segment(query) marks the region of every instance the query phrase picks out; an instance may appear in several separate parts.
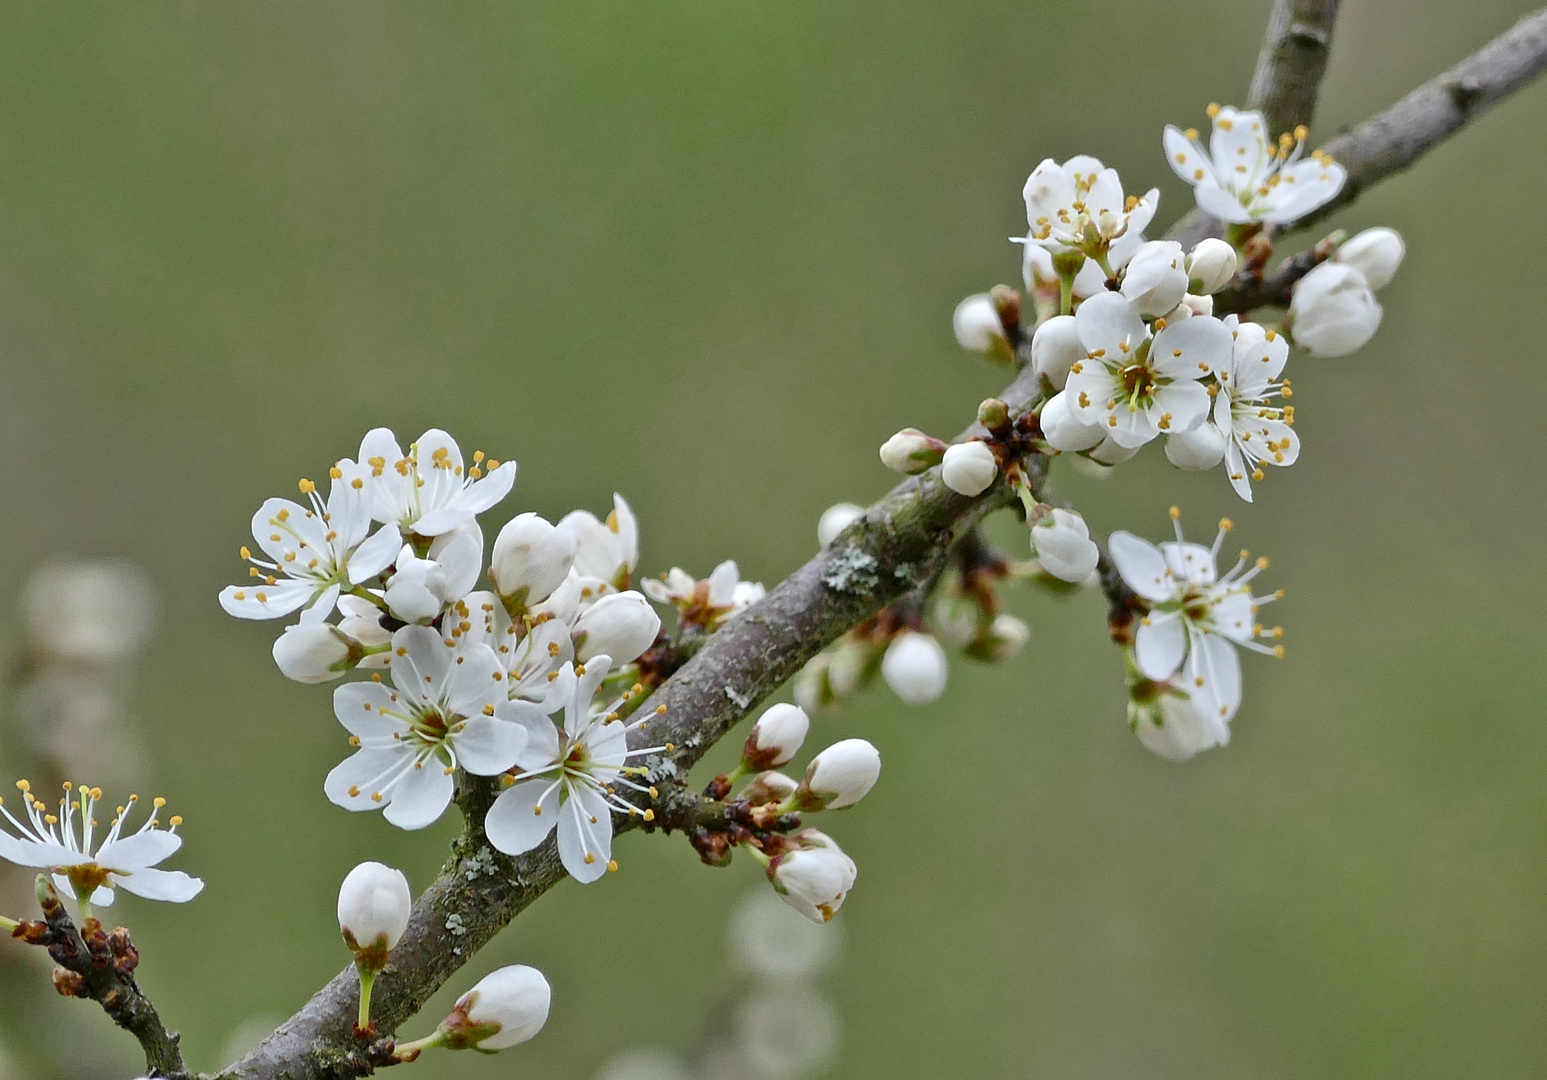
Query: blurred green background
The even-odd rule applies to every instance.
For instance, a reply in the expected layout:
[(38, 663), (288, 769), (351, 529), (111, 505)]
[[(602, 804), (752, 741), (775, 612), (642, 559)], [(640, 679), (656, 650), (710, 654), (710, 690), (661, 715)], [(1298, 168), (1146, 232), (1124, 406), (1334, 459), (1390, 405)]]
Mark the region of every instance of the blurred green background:
[[(488, 522), (529, 508), (553, 517), (623, 491), (640, 513), (646, 573), (737, 558), (747, 575), (774, 583), (813, 552), (816, 516), (835, 500), (869, 501), (891, 485), (874, 449), (900, 425), (954, 433), (1004, 377), (956, 349), (948, 319), (958, 297), (1019, 276), (1020, 183), (1039, 158), (1089, 152), (1118, 167), (1131, 190), (1162, 186), (1161, 223), (1191, 205), (1161, 159), (1160, 128), (1245, 93), (1267, 2), (655, 2), (651, 4), (32, 3), (0, 10), (0, 447), (8, 466), (0, 603), (12, 610), (28, 570), (47, 558), (123, 554), (146, 564), (163, 597), (163, 629), (132, 685), (156, 787), (189, 819), (179, 865), (208, 879), (206, 894), (183, 909), (125, 898), (118, 909), (144, 952), (141, 979), (204, 1069), (249, 1017), (284, 1017), (346, 961), (332, 921), (337, 882), (361, 858), (385, 859), (427, 884), (455, 822), (412, 836), (328, 805), (320, 781), (345, 748), (325, 690), (287, 683), (267, 655), (278, 625), (237, 623), (216, 606), (257, 502), (353, 451), (363, 430), (384, 422), (406, 439), (434, 424), (521, 467), (516, 491)], [(859, 734), (882, 746), (886, 777), (864, 807), (830, 824), (860, 866), (835, 993), (844, 1018), (844, 1076), (1210, 1077), (1535, 1077), (1547, 1072), (1547, 748), (1540, 449), (1547, 379), (1539, 328), (1547, 227), (1541, 196), (1547, 86), (1510, 101), (1336, 220), (1398, 227), (1410, 244), (1377, 340), (1354, 359), (1292, 362), (1305, 455), (1240, 505), (1220, 473), (1178, 474), (1155, 446), (1104, 482), (1054, 469), (1095, 526), (1164, 536), (1171, 502), (1200, 536), (1228, 512), (1240, 542), (1273, 556), (1289, 658), (1246, 658), (1246, 697), (1230, 746), (1178, 767), (1150, 756), (1126, 730), (1120, 656), (1106, 641), (1100, 598), (1014, 597), (1033, 644), (1001, 669), (956, 665), (942, 702), (908, 711), (881, 689), (816, 728), (813, 743)], [(588, 1078), (614, 1049), (641, 1042), (683, 1048), (720, 992), (725, 916), (758, 878), (752, 863), (708, 870), (682, 840), (630, 835), (618, 845), (623, 872), (591, 888), (564, 883), (511, 927), (406, 1031), (419, 1035), (483, 970), (518, 960), (540, 965), (555, 986), (554, 1019), (536, 1042), (501, 1057), (426, 1057), (416, 1076)], [(1527, 3), (1347, 0), (1315, 129), (1325, 139), (1504, 30)], [(94, 1006), (54, 1001), (41, 974), (32, 999), (4, 1003), (60, 1036), (110, 1027)]]

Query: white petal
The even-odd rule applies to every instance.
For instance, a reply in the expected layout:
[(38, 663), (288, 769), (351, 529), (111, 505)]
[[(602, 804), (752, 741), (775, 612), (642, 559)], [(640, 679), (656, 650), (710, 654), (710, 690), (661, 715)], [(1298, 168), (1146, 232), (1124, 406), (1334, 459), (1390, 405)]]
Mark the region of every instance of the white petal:
[[(1163, 133), (1163, 141), (1167, 162), (1178, 177), (1192, 186), (1214, 179), (1212, 162), (1201, 149), (1179, 129), (1168, 124)], [(1202, 175), (1197, 174), (1202, 170)]]
[(181, 903), (191, 900), (203, 890), (204, 882), (200, 879), (194, 878), (181, 871), (166, 871), (151, 869), (141, 869), (130, 875), (114, 875), (115, 883), (124, 890), (147, 899)]
[(372, 794), (381, 793), (401, 768), (406, 767), (413, 755), (407, 747), (396, 746), (391, 748), (371, 749), (360, 749), (332, 769), (325, 780), (324, 791), (331, 802), (348, 810), (359, 811), (381, 809), (382, 802), (372, 799)]
[(1169, 576), (1165, 559), (1154, 545), (1126, 531), (1117, 531), (1112, 534), (1108, 542), (1109, 556), (1126, 584), (1140, 596), (1153, 602), (1160, 602), (1174, 598), (1176, 589), (1175, 583)]
[(1108, 361), (1117, 356), (1123, 344), (1133, 348), (1147, 337), (1144, 321), (1130, 302), (1118, 293), (1105, 292), (1092, 297), (1082, 303), (1075, 316), (1081, 342), (1088, 351), (1105, 350)]
[(428, 826), (440, 818), (451, 801), (454, 791), (454, 781), (450, 769), (435, 755), (431, 755), (411, 768), (393, 789), (384, 816), (387, 821), (405, 830), (417, 830)]
[(1194, 189), (1195, 201), (1200, 209), (1224, 222), (1239, 224), (1250, 222), (1253, 218), (1237, 197), (1213, 183), (1204, 182), (1198, 184)]
[[(486, 815), (485, 832), (491, 844), (498, 850), (509, 855), (519, 855), (537, 847), (554, 827), (559, 817), (559, 788), (548, 778), (539, 777), (516, 784), (499, 795)], [(539, 796), (543, 796), (539, 809)]]
[[(453, 651), (446, 646), (439, 632), (429, 627), (409, 626), (394, 632), (392, 670), (394, 683), (400, 692), (428, 703), (437, 702), (447, 682), (453, 659)], [(405, 649), (406, 655), (397, 655)]]
[(182, 837), (175, 833), (157, 828), (129, 835), (104, 846), (98, 851), (97, 862), (116, 871), (138, 871), (155, 865), (179, 850), (182, 845)]
[(356, 584), (377, 577), (391, 565), (397, 554), (402, 540), (397, 525), (386, 525), (379, 529), (355, 550), (349, 559), (348, 570), (350, 584)]
[(1171, 617), (1155, 621), (1141, 622), (1135, 638), (1135, 655), (1140, 669), (1147, 678), (1158, 680), (1169, 678), (1182, 664), (1187, 649), (1187, 636), (1181, 617)]
[(282, 579), (271, 585), (264, 584), (229, 586), (221, 591), (219, 598), (222, 607), (227, 613), (239, 618), (254, 620), (278, 618), (288, 615), (304, 606), (320, 589), (316, 584), (292, 579)]
[(455, 737), (454, 746), (460, 764), (469, 773), (485, 776), (497, 775), (512, 767), (527, 744), (528, 736), (526, 728), (519, 724), (487, 716), (474, 716), (465, 721), (465, 726)]
[(364, 740), (387, 740), (408, 730), (408, 723), (396, 717), (386, 715), (386, 711), (404, 707), (393, 702), (393, 692), (382, 684), (372, 681), (361, 681), (341, 685), (334, 692), (334, 709), (336, 718), (352, 734)]
[(605, 874), (611, 855), (612, 824), (610, 810), (600, 794), (590, 788), (578, 786), (570, 788), (571, 797), (565, 801), (560, 811), (559, 832), (559, 850), (562, 863), (571, 876), (583, 883), (593, 882)]

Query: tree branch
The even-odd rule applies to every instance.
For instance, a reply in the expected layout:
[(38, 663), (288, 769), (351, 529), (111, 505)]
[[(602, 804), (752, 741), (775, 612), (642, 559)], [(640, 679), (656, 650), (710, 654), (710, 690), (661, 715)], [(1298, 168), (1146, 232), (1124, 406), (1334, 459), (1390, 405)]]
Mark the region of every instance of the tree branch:
[(1275, 0), (1269, 23), (1247, 99), (1247, 107), (1262, 110), (1270, 136), (1311, 123), (1321, 83), (1330, 53), (1332, 33), (1340, 0)]
[[(676, 783), (725, 734), (831, 641), (933, 576), (957, 540), (1012, 497), (1003, 480), (975, 500), (953, 493), (942, 483), (938, 467), (902, 482), (836, 539), (760, 601), (716, 632), (649, 700), (666, 712), (633, 739), (673, 745), (672, 752), (644, 759), (663, 794), (655, 812), (666, 825), (697, 809), (697, 797)], [(467, 823), (440, 875), (417, 901), (410, 924), (373, 991), (373, 1015), (381, 1031), (393, 1032), (504, 926), (565, 876), (553, 838), (532, 852), (511, 860), (486, 843), (481, 824), (496, 789), (482, 781), (465, 784), (458, 800)], [(358, 1005), (358, 979), (352, 966), (344, 970), (266, 1040), (220, 1076), (224, 1080), (343, 1080), (369, 1074), (378, 1052), (352, 1033)], [(1014, 415), (1026, 410), (1040, 395), (1036, 375), (1027, 368), (1002, 395)], [(1034, 454), (1025, 467), (1034, 486), (1043, 480), (1048, 459)], [(641, 821), (634, 818), (618, 823), (620, 831)]]

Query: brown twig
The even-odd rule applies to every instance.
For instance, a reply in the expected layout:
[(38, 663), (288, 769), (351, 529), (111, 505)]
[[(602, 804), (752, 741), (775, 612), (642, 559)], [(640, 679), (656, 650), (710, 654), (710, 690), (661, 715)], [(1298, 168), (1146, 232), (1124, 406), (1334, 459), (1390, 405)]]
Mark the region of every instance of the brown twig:
[(1331, 50), (1332, 35), (1340, 0), (1275, 0), (1247, 100), (1249, 107), (1263, 112), (1269, 135), (1292, 130), (1299, 125), (1311, 123), (1321, 84)]

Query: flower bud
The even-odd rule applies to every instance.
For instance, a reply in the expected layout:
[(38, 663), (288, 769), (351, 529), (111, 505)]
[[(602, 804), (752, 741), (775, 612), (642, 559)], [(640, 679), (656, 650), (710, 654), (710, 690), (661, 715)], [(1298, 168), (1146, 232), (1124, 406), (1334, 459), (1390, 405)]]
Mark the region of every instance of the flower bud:
[(1038, 374), (1047, 378), (1057, 390), (1062, 390), (1067, 380), (1072, 365), (1086, 357), (1086, 351), (1078, 335), (1074, 316), (1060, 315), (1048, 319), (1038, 327), (1032, 340), (1031, 353), (1032, 361)]
[(1223, 458), (1227, 442), (1226, 437), (1213, 422), (1205, 421), (1190, 431), (1168, 435), (1165, 444), (1165, 456), (1177, 467), (1186, 470), (1206, 470), (1218, 465)]
[(582, 613), (573, 625), (572, 632), (577, 660), (582, 663), (602, 654), (609, 656), (615, 666), (631, 663), (652, 646), (660, 629), (661, 620), (642, 593), (631, 591), (604, 595)]
[(742, 791), (740, 797), (753, 806), (758, 806), (782, 802), (791, 796), (798, 788), (798, 783), (790, 777), (778, 772), (769, 771), (758, 774)]
[(950, 446), (944, 453), (942, 460), (942, 478), (947, 486), (959, 494), (970, 497), (979, 495), (992, 485), (998, 473), (998, 464), (991, 449), (984, 442), (972, 441)]
[(1160, 757), (1177, 762), (1188, 760), (1204, 750), (1229, 742), (1229, 727), (1223, 720), (1207, 716), (1187, 696), (1168, 683), (1153, 683), (1143, 679), (1131, 692), (1128, 710), (1130, 726), (1145, 747)]
[(1030, 629), (1024, 621), (1007, 613), (1002, 613), (994, 619), (992, 624), (967, 646), (966, 653), (976, 659), (992, 663), (1002, 663), (1014, 657), (1030, 639)]
[(1393, 278), (1405, 255), (1405, 244), (1400, 234), (1391, 228), (1376, 227), (1361, 231), (1339, 247), (1332, 258), (1337, 262), (1362, 272), (1371, 290), (1383, 289)]
[(853, 503), (843, 502), (829, 507), (820, 517), (817, 531), (819, 544), (824, 547), (830, 543), (851, 524), (864, 516), (865, 508)]
[(964, 648), (980, 636), (983, 618), (981, 606), (971, 596), (945, 594), (936, 603), (931, 621), (931, 627), (937, 640), (953, 648)]
[(573, 531), (561, 530), (535, 513), (524, 513), (510, 520), (501, 530), (494, 543), (489, 574), (497, 593), (505, 600), (525, 608), (546, 600), (565, 580), (574, 562), (576, 542)]
[(825, 749), (812, 760), (794, 797), (798, 808), (811, 810), (847, 808), (860, 801), (871, 789), (879, 778), (881, 762), (878, 750), (868, 741), (856, 738), (843, 740)]
[(1212, 295), (1198, 295), (1190, 293), (1183, 297), (1182, 301), (1169, 317), (1173, 321), (1178, 319), (1197, 315), (1208, 316), (1212, 315), (1214, 311), (1214, 300)]
[(981, 402), (977, 411), (977, 422), (986, 429), (997, 434), (1006, 432), (1010, 425), (1009, 405), (1000, 398), (987, 398)]
[(774, 857), (767, 869), (767, 875), (775, 890), (789, 905), (814, 922), (823, 923), (831, 920), (852, 888), (857, 875), (856, 865), (830, 838), (814, 829), (807, 829), (791, 838), (801, 846)]
[(890, 437), (880, 448), (880, 459), (889, 469), (907, 475), (918, 474), (940, 462), (948, 444), (913, 428), (905, 428)]
[(896, 695), (906, 703), (915, 706), (928, 704), (938, 699), (943, 693), (947, 684), (948, 666), (944, 651), (936, 639), (929, 634), (908, 630), (894, 638), (888, 646), (881, 665), (883, 677)]
[(1164, 315), (1178, 305), (1188, 290), (1188, 277), (1181, 245), (1174, 241), (1149, 241), (1140, 247), (1124, 270), (1121, 292), (1142, 315), (1152, 317)]
[(1108, 437), (1088, 452), (1089, 459), (1103, 466), (1113, 466), (1131, 458), (1137, 453), (1138, 447), (1125, 447)]
[(1336, 262), (1326, 262), (1312, 269), (1298, 284), (1291, 300), (1289, 311), (1294, 342), (1314, 355), (1324, 357), (1341, 357), (1355, 352), (1370, 340), (1381, 322), (1383, 311), (1362, 273), (1353, 267)]
[(1044, 438), (1051, 447), (1057, 450), (1071, 452), (1087, 450), (1100, 444), (1106, 437), (1104, 429), (1098, 425), (1088, 424), (1079, 419), (1070, 406), (1067, 394), (1061, 391), (1044, 403), (1040, 413), (1040, 424)]
[(440, 1043), (450, 1049), (474, 1049), (486, 1052), (503, 1050), (527, 1041), (537, 1034), (545, 1024), (551, 1004), (551, 988), (541, 972), (527, 965), (511, 965), (489, 974), (459, 999), (439, 1029)]
[(1227, 286), (1236, 273), (1238, 261), (1235, 249), (1226, 241), (1216, 238), (1206, 238), (1194, 246), (1186, 261), (1186, 270), (1189, 281), (1189, 291), (1202, 295), (1211, 295)]
[(288, 678), (302, 683), (317, 684), (340, 678), (353, 666), (350, 662), (352, 652), (358, 647), (335, 627), (325, 623), (303, 624), (288, 626), (273, 645), (272, 655), (281, 672)]
[(828, 677), (830, 661), (829, 653), (823, 652), (812, 658), (796, 676), (792, 692), (797, 704), (809, 714), (817, 712), (831, 704), (836, 697)]
[(989, 294), (974, 294), (962, 300), (957, 306), (953, 314), (953, 328), (957, 341), (964, 350), (986, 355), (1007, 353), (1009, 348), (1001, 317)]
[(338, 898), (337, 913), (340, 931), (362, 970), (374, 974), (384, 967), (389, 953), (398, 943), (407, 927), (412, 906), (412, 898), (408, 881), (402, 872), (377, 862), (369, 861), (356, 866), (343, 881)]
[(1044, 570), (1058, 579), (1073, 583), (1083, 582), (1095, 569), (1099, 558), (1099, 551), (1095, 543), (1089, 539), (1088, 528), (1080, 514), (1059, 508), (1054, 508), (1031, 528), (1031, 542), (1035, 553)]
[(827, 681), (831, 692), (838, 698), (847, 697), (868, 684), (875, 674), (875, 658), (878, 650), (868, 642), (845, 636), (828, 655)]
[(744, 745), (742, 757), (743, 764), (748, 770), (761, 772), (783, 765), (790, 761), (798, 751), (809, 729), (809, 717), (799, 706), (783, 703), (772, 706), (761, 715), (754, 725)]

